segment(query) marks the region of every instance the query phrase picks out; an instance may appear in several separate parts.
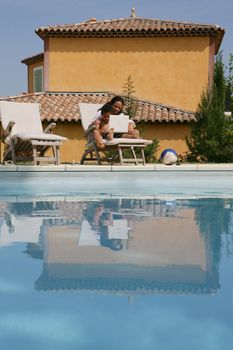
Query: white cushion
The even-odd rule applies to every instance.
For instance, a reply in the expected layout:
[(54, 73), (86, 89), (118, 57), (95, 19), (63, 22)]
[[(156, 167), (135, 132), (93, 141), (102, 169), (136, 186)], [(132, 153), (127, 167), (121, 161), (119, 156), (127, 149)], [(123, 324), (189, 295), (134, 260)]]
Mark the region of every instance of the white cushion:
[(89, 126), (97, 117), (99, 108), (100, 108), (104, 105), (103, 104), (99, 104), (83, 103), (79, 103), (79, 106), (81, 118), (82, 127), (86, 132)]
[[(119, 138), (114, 138), (114, 139), (110, 141), (105, 139), (103, 141), (106, 146), (115, 146), (119, 144), (124, 144), (131, 145), (129, 144), (136, 145), (134, 144), (141, 145), (147, 145), (152, 144), (152, 141), (150, 140), (141, 139), (137, 139)], [(90, 143), (86, 144), (86, 149), (93, 149), (93, 144), (92, 142), (88, 142)]]
[(105, 139), (103, 141), (106, 145), (111, 146), (111, 145), (126, 144), (144, 144), (148, 145), (153, 143), (152, 142), (151, 140), (140, 139), (142, 138), (135, 139), (127, 138), (112, 138), (114, 139), (110, 141)]
[(14, 133), (13, 139), (18, 138), (22, 139), (23, 140), (40, 140), (57, 141), (62, 141), (67, 140), (67, 138), (54, 134), (40, 133), (36, 134), (32, 133), (16, 133), (15, 135)]
[(6, 129), (10, 121), (16, 122), (11, 131), (11, 136), (17, 133), (32, 133), (39, 134), (43, 133), (42, 125), (40, 117), (39, 108), (39, 103), (23, 103), (4, 101), (0, 101), (0, 108), (1, 120), (3, 129)]

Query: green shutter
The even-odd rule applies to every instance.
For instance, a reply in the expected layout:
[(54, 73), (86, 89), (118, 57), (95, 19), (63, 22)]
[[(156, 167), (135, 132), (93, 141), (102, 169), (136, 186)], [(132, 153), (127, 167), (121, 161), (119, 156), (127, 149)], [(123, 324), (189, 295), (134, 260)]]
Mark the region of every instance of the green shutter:
[(34, 83), (34, 92), (42, 92), (43, 90), (43, 68), (37, 68), (35, 69), (34, 70), (34, 75), (33, 73)]

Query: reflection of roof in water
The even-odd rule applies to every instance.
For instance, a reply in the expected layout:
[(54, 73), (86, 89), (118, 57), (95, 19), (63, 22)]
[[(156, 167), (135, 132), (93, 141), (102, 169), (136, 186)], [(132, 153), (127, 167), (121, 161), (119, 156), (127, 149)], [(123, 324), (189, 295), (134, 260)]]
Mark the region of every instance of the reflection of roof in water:
[[(180, 266), (170, 266), (161, 268), (117, 265), (118, 266), (94, 265), (85, 266), (83, 265), (70, 265), (66, 266), (58, 264), (54, 264), (54, 266), (45, 265), (43, 272), (35, 283), (35, 289), (39, 291), (64, 290), (72, 290), (94, 292), (106, 294), (133, 295), (155, 294), (159, 293), (186, 294), (215, 294), (219, 288), (218, 278), (216, 273), (212, 273), (211, 277), (208, 273), (203, 281), (192, 280), (192, 276), (196, 273), (198, 269)], [(189, 279), (184, 280), (181, 271), (186, 270)], [(50, 270), (54, 269), (54, 273)]]

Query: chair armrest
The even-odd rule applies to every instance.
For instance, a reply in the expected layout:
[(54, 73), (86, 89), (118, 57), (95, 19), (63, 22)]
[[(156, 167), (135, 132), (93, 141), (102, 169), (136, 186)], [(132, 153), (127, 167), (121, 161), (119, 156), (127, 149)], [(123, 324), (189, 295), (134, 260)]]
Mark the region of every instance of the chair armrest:
[(12, 129), (15, 124), (15, 122), (14, 121), (10, 121), (7, 126), (5, 130), (3, 130), (4, 137), (6, 137), (10, 134)]
[(46, 128), (44, 131), (44, 133), (51, 133), (51, 130), (55, 128), (56, 124), (57, 123), (52, 122), (54, 123), (50, 123)]

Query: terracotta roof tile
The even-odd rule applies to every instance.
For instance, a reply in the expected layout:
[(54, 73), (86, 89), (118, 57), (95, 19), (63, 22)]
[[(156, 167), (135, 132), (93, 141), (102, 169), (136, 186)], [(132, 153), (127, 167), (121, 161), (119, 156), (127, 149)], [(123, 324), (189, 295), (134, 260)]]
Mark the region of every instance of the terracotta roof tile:
[[(80, 119), (80, 114), (78, 105), (80, 102), (89, 103), (93, 103), (104, 104), (117, 94), (106, 92), (60, 92), (41, 92), (43, 93), (25, 94), (16, 96), (2, 97), (0, 100), (4, 100), (20, 102), (35, 102), (40, 103), (42, 121), (69, 122), (78, 122)], [(171, 122), (176, 123), (191, 122), (196, 120), (194, 112), (187, 111), (169, 106), (164, 105), (150, 101), (137, 99), (137, 111), (135, 117), (133, 118), (135, 122), (152, 122), (150, 123), (159, 122)]]
[(217, 25), (207, 24), (202, 24), (182, 22), (161, 20), (156, 19), (136, 18), (131, 17), (129, 18), (124, 18), (98, 21), (94, 19), (84, 22), (73, 24), (56, 25), (41, 27), (36, 30), (36, 33), (43, 39), (47, 37), (126, 37), (134, 37), (179, 36), (211, 36), (216, 37), (217, 48), (220, 46), (225, 30)]
[(206, 33), (215, 32), (219, 27), (215, 25), (199, 24), (183, 22), (169, 21), (153, 19), (133, 18), (122, 18), (120, 19), (116, 19), (99, 21), (83, 22), (75, 24), (54, 25), (43, 27), (38, 28), (36, 31), (37, 34), (43, 37), (50, 36), (56, 36), (56, 34), (74, 34), (78, 35), (78, 33), (83, 34), (90, 34), (92, 33), (97, 34), (97, 32), (106, 31), (121, 31), (119, 32), (126, 31), (158, 31), (162, 30), (169, 31), (184, 31), (188, 30), (197, 31)]

